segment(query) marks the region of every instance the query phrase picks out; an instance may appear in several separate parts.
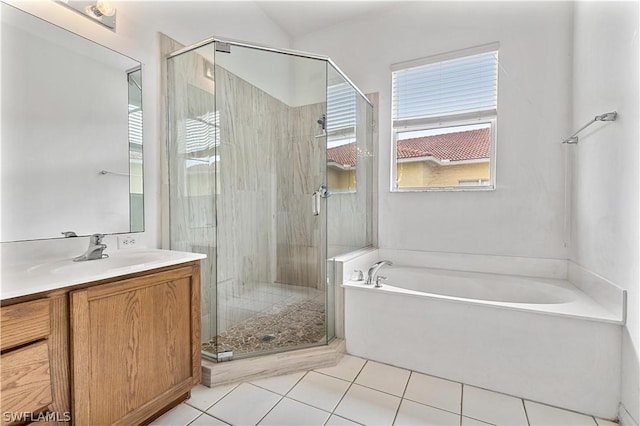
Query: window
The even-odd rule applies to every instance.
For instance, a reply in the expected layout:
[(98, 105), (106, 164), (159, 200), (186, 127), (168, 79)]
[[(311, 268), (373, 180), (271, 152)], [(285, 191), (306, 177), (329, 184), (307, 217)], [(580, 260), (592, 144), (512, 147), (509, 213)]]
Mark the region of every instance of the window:
[(394, 146), (392, 184), (392, 191), (493, 189), (495, 185), (495, 149), (497, 112), (498, 43), (492, 44), (394, 65), (392, 67), (392, 113)]

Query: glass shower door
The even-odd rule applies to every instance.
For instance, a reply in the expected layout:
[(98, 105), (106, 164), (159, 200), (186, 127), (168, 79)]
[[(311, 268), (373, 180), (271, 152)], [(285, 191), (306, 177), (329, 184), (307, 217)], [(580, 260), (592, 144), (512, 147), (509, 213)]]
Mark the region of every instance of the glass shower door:
[(213, 339), (218, 357), (239, 357), (327, 343), (326, 296), (326, 201), (320, 187), (326, 183), (326, 141), (325, 130), (327, 65), (325, 60), (232, 44), (216, 42), (214, 71), (215, 81), (215, 107), (218, 123), (218, 143), (215, 160), (216, 192), (216, 334)]
[(170, 57), (167, 61), (168, 141), (169, 233), (170, 249), (207, 254), (207, 258), (201, 261), (201, 333), (203, 350), (212, 355), (216, 352), (215, 341), (211, 338), (216, 335), (216, 221), (215, 203), (217, 193), (216, 164), (219, 133), (217, 129), (218, 113), (215, 107), (215, 88), (213, 79), (214, 47), (211, 43)]

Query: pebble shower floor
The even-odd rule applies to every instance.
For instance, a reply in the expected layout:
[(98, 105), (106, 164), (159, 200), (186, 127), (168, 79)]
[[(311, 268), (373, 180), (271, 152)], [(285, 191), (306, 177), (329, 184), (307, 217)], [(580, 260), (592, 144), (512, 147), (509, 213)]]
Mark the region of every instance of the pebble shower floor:
[[(260, 284), (233, 296), (222, 293), (225, 309), (230, 310), (236, 309), (251, 312), (248, 317), (227, 328), (202, 346), (203, 351), (216, 355), (220, 352), (231, 351), (236, 355), (296, 347), (323, 342), (326, 335), (325, 308), (324, 294), (318, 290), (296, 286), (289, 286), (278, 284)], [(260, 302), (266, 304), (258, 311)], [(248, 306), (257, 309), (249, 311)]]

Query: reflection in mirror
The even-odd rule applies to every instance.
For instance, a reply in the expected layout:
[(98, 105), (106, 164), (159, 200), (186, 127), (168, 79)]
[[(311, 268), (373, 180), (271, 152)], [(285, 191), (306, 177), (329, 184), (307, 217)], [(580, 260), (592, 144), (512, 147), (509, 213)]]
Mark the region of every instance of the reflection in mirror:
[(142, 176), (142, 116), (140, 63), (6, 4), (1, 3), (2, 34), (1, 47), (2, 120), (0, 155), (1, 214), (0, 241), (4, 242), (64, 237), (61, 232), (72, 231), (78, 235), (123, 233), (143, 231)]
[(143, 162), (142, 137), (142, 99), (141, 70), (139, 66), (137, 69), (132, 70), (127, 73), (128, 83), (128, 123), (130, 174), (129, 182), (130, 204), (130, 232), (144, 232)]
[(327, 238), (328, 256), (332, 257), (365, 247), (373, 243), (373, 172), (374, 168), (373, 143), (373, 106), (350, 83), (339, 70), (330, 64), (328, 74), (326, 132), (327, 150), (327, 186), (331, 195), (327, 203), (327, 217), (328, 229)]
[(356, 90), (338, 73), (330, 68), (330, 77), (334, 81), (327, 87), (327, 112), (325, 125), (327, 140), (327, 187), (331, 193), (354, 192), (356, 188), (357, 143), (356, 138)]

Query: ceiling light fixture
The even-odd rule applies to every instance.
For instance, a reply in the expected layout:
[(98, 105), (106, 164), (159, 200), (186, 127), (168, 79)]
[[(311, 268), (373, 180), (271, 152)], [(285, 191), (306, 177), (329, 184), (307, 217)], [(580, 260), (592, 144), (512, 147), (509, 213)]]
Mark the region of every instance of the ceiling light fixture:
[(116, 10), (113, 6), (109, 1), (102, 0), (98, 0), (95, 5), (92, 5), (87, 8), (87, 14), (91, 13), (95, 16), (99, 18), (103, 16), (107, 16), (110, 17), (115, 15)]
[(63, 5), (86, 17), (90, 18), (115, 32), (116, 30), (116, 10), (109, 0), (86, 1), (64, 0), (54, 0), (55, 2)]

